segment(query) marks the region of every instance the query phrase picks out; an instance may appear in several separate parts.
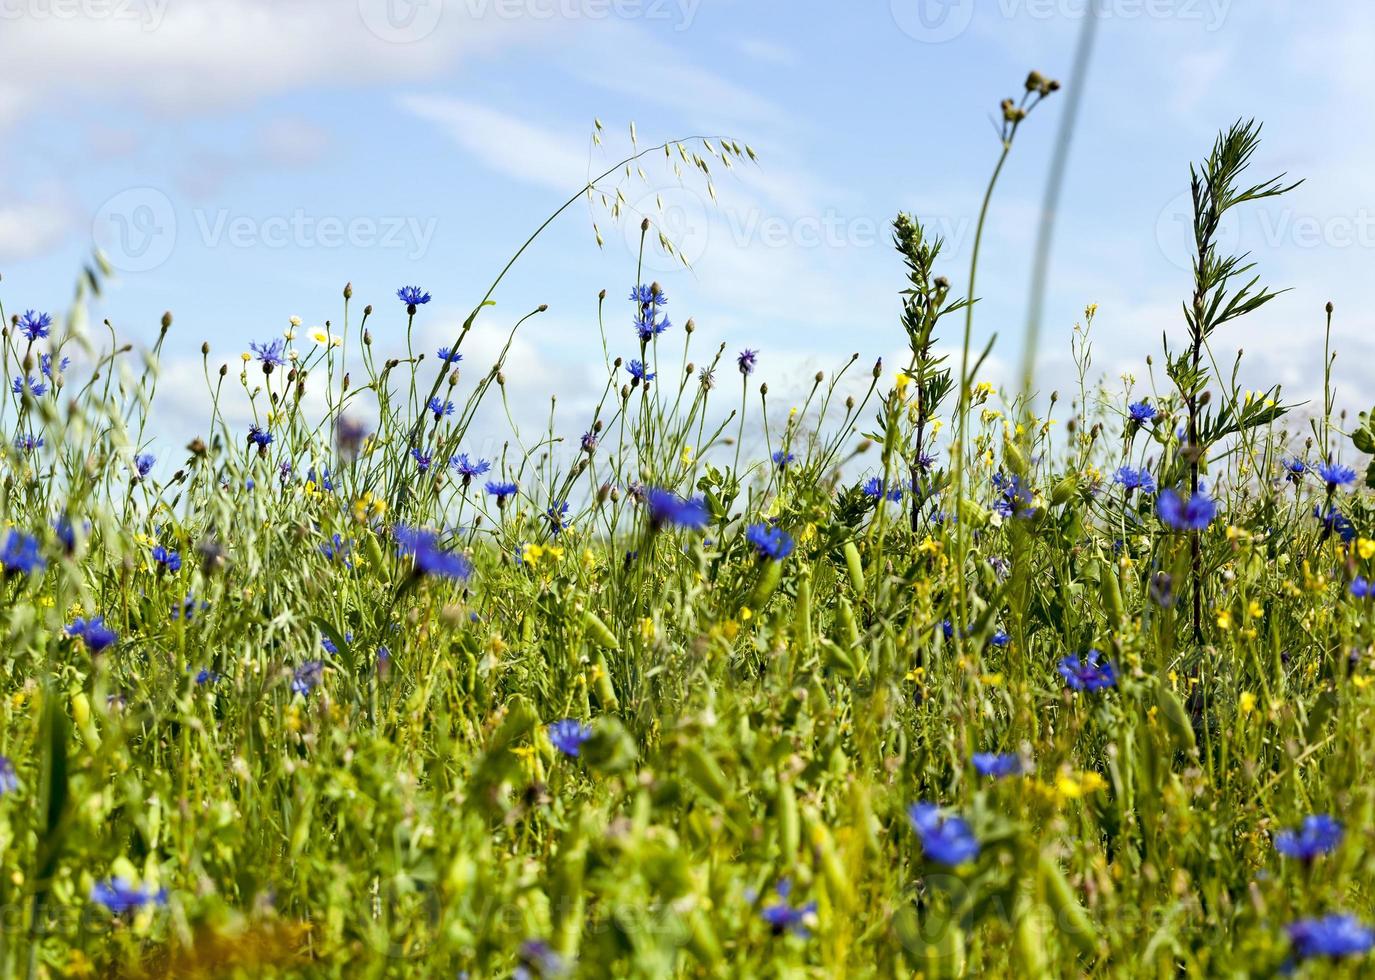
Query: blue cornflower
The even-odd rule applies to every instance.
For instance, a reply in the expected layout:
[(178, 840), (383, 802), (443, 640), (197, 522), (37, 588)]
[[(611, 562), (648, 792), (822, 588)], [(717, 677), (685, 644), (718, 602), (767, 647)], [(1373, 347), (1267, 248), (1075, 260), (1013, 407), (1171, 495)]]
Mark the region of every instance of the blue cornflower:
[(815, 921), (818, 909), (817, 901), (810, 901), (803, 905), (794, 907), (788, 901), (791, 891), (791, 879), (783, 878), (776, 883), (775, 890), (778, 900), (760, 909), (760, 915), (771, 928), (775, 936), (790, 932), (803, 937), (808, 936), (810, 925)]
[(1155, 420), (1159, 414), (1158, 410), (1151, 405), (1146, 399), (1129, 405), (1128, 410), (1130, 420), (1138, 425), (1142, 425)]
[(417, 465), (419, 472), (424, 473), (428, 472), (433, 462), (432, 457), (429, 453), (417, 448), (413, 448), (409, 451)]
[(903, 494), (901, 487), (887, 489), (883, 480), (876, 476), (871, 478), (862, 486), (862, 492), (867, 496), (876, 500), (885, 499), (892, 502), (899, 502)]
[(1164, 524), (1177, 531), (1203, 531), (1210, 525), (1216, 514), (1218, 502), (1203, 492), (1187, 497), (1172, 489), (1168, 489), (1160, 493), (1157, 504), (1158, 515)]
[(450, 465), (463, 478), (465, 485), (475, 477), (487, 473), (492, 465), (486, 460), (473, 460), (465, 453), (461, 453), (450, 459)]
[(1072, 691), (1094, 692), (1115, 686), (1117, 680), (1114, 666), (1110, 661), (1101, 660), (1102, 654), (1092, 648), (1083, 659), (1075, 655), (1066, 656), (1059, 661), (1057, 669)]
[(1296, 954), (1300, 959), (1321, 957), (1336, 958), (1362, 955), (1375, 946), (1375, 931), (1350, 914), (1332, 914), (1321, 918), (1299, 920), (1285, 927)]
[[(52, 354), (40, 354), (40, 372), (45, 376), (51, 379), (53, 376), (53, 361)], [(67, 370), (71, 363), (70, 358), (63, 356), (58, 365), (58, 371), (62, 372)]]
[(631, 359), (627, 365), (627, 370), (633, 379), (647, 384), (648, 382), (653, 381), (656, 376), (654, 372), (648, 371), (646, 366), (638, 359)]
[(0, 796), (7, 795), (18, 790), (20, 786), (15, 766), (9, 756), (0, 756)]
[(179, 604), (174, 604), (170, 612), (171, 621), (181, 621), (190, 622), (194, 620), (197, 613), (209, 609), (210, 603), (206, 601), (199, 601), (195, 598), (194, 593), (188, 592)]
[(283, 339), (279, 338), (270, 341), (261, 343), (255, 342), (250, 342), (250, 350), (266, 369), (276, 366), (282, 366), (286, 365), (285, 354), (285, 343)]
[[(322, 467), (318, 474), (313, 466), (307, 471), (306, 482), (314, 486), (322, 492), (333, 493), (335, 489), (331, 471), (328, 467)], [(289, 464), (283, 464), (286, 468), (283, 474), (285, 477), (289, 472)]]
[(410, 313), (414, 314), (414, 308), (421, 305), (428, 304), (431, 300), (431, 295), (417, 286), (407, 286), (398, 289), (397, 296), (408, 308)]
[[(321, 638), (322, 648), (332, 656), (338, 655), (338, 647), (328, 636), (322, 634)], [(346, 644), (351, 644), (353, 640), (353, 635), (350, 631), (345, 634), (344, 639)]]
[(568, 756), (575, 757), (580, 755), (581, 745), (591, 738), (592, 732), (591, 727), (569, 718), (549, 724), (547, 730), (550, 742), (561, 752)]
[(257, 447), (261, 453), (265, 453), (268, 447), (273, 441), (274, 438), (269, 431), (256, 424), (252, 424), (249, 429), (247, 440), (249, 444)]
[(170, 551), (162, 545), (156, 545), (152, 548), (151, 555), (155, 562), (169, 572), (178, 572), (182, 566), (182, 559), (176, 551)]
[(39, 379), (30, 376), (26, 378), (17, 376), (12, 381), (11, 389), (13, 394), (21, 395), (27, 392), (37, 399), (48, 392), (48, 385)]
[(440, 545), (438, 537), (434, 532), (398, 525), (393, 532), (399, 556), (413, 558), (415, 575), (465, 580), (471, 576), (472, 566), (463, 555), (443, 549)]
[(549, 520), (551, 525), (551, 532), (556, 535), (562, 532), (567, 526), (567, 517), (569, 510), (569, 505), (567, 501), (554, 501), (546, 511), (546, 516)]
[(996, 779), (1019, 775), (1023, 773), (1023, 764), (1021, 759), (1018, 755), (1011, 753), (974, 753), (971, 761), (976, 771), (984, 776)]
[(437, 420), (445, 416), (453, 416), (456, 407), (452, 401), (443, 400), (437, 396), (430, 399), (427, 405), (428, 410), (433, 414)]
[(932, 803), (920, 802), (909, 807), (908, 816), (921, 842), (923, 854), (932, 861), (952, 867), (963, 864), (978, 856), (980, 845), (968, 823), (958, 816), (943, 817), (939, 807)]
[(1156, 482), (1147, 469), (1134, 469), (1124, 465), (1116, 471), (1113, 478), (1114, 482), (1124, 487), (1128, 494), (1135, 490), (1139, 490), (1144, 494), (1154, 493), (1157, 488)]
[(1355, 482), (1357, 475), (1354, 469), (1335, 463), (1321, 463), (1315, 467), (1315, 472), (1326, 485), (1329, 492), (1333, 491), (1339, 486), (1347, 485)]
[(449, 347), (445, 346), (440, 348), (437, 352), (438, 359), (447, 364), (455, 364), (462, 361), (463, 357), (462, 353)]
[(1335, 849), (1341, 842), (1343, 835), (1343, 825), (1326, 813), (1306, 816), (1298, 828), (1282, 830), (1274, 836), (1274, 844), (1277, 851), (1283, 856), (1311, 863), (1319, 856)]
[(751, 375), (755, 369), (757, 363), (758, 351), (753, 349), (745, 349), (737, 356), (737, 363), (740, 373), (745, 376)]
[(660, 316), (656, 307), (650, 305), (640, 306), (635, 318), (634, 324), (638, 337), (642, 343), (647, 343), (653, 339), (671, 328), (671, 323), (667, 316)]
[(745, 536), (760, 557), (780, 562), (792, 552), (794, 545), (793, 539), (783, 529), (767, 524), (753, 524), (746, 527)]
[(46, 560), (39, 554), (39, 543), (37, 539), (16, 529), (10, 529), (0, 550), (0, 564), (3, 568), (6, 577), (21, 574), (31, 575), (46, 568)]
[(1003, 647), (1009, 645), (1011, 641), (1011, 635), (1001, 629), (994, 632), (990, 638), (989, 642), (996, 647)]
[(343, 538), (339, 533), (335, 533), (330, 540), (320, 546), (321, 553), (328, 559), (334, 561), (341, 561), (349, 567), (353, 567), (349, 556), (352, 550), (352, 542)]
[[(77, 531), (75, 526), (67, 516), (63, 515), (53, 522), (52, 527), (57, 538), (67, 553), (71, 554), (76, 550), (77, 540)], [(83, 533), (89, 533), (90, 527), (89, 522), (83, 522)]]
[(1307, 465), (1302, 459), (1295, 457), (1286, 459), (1281, 463), (1286, 473), (1286, 479), (1296, 485), (1300, 483), (1302, 477), (1307, 471)]
[(146, 478), (156, 462), (156, 457), (148, 453), (144, 453), (135, 457), (135, 468), (137, 473), (140, 478)]
[(584, 432), (580, 439), (580, 446), (583, 451), (589, 455), (595, 453), (599, 442), (599, 436), (597, 431), (594, 429)]
[(30, 453), (44, 446), (44, 440), (40, 437), (33, 434), (21, 434), (15, 438), (14, 444), (16, 449), (21, 452)]
[(782, 450), (777, 450), (772, 455), (772, 460), (780, 469), (784, 469), (789, 465), (795, 461), (795, 454)]
[(1034, 496), (1031, 490), (1024, 486), (1021, 477), (1015, 474), (1009, 477), (997, 472), (992, 479), (992, 485), (999, 494), (993, 505), (994, 512), (1005, 518), (1017, 517), (1030, 518), (1035, 516)]
[(113, 630), (105, 626), (103, 617), (94, 617), (89, 620), (79, 617), (66, 627), (64, 632), (67, 637), (80, 639), (88, 651), (93, 654), (100, 653), (117, 642), (118, 636)]
[(1335, 533), (1342, 542), (1349, 544), (1356, 536), (1355, 526), (1335, 506), (1328, 506), (1325, 510), (1320, 506), (1315, 506), (1313, 513), (1324, 525), (1322, 538), (1325, 539)]
[(1350, 592), (1353, 597), (1360, 599), (1371, 598), (1375, 598), (1375, 583), (1373, 583), (1362, 576), (1357, 576), (1352, 581), (1350, 585)]
[(523, 943), (519, 951), (520, 964), (513, 973), (513, 980), (551, 980), (565, 975), (568, 971), (568, 965), (560, 955), (552, 949), (546, 941), (533, 939)]
[(683, 498), (671, 491), (657, 488), (652, 488), (645, 492), (645, 500), (649, 515), (651, 527), (656, 530), (668, 525), (691, 529), (700, 529), (706, 526), (709, 515), (703, 498)]
[(290, 687), (291, 691), (302, 696), (306, 696), (323, 681), (324, 663), (320, 660), (310, 660), (297, 667), (294, 672)]
[(629, 297), (631, 301), (638, 303), (642, 306), (663, 306), (668, 304), (668, 299), (656, 282), (649, 285), (640, 285), (633, 287)]
[(18, 323), (19, 330), (32, 342), (48, 336), (53, 321), (51, 315), (47, 313), (37, 313), (33, 310), (28, 310), (19, 318)]
[(513, 482), (488, 481), (485, 487), (486, 492), (495, 497), (499, 507), (504, 507), (508, 499), (518, 491), (518, 485)]
[(138, 910), (149, 905), (163, 906), (167, 902), (167, 890), (162, 888), (155, 890), (148, 886), (135, 883), (123, 877), (116, 877), (94, 883), (89, 894), (91, 900), (103, 905), (116, 915), (124, 915)]
[(213, 685), (217, 683), (221, 678), (219, 674), (207, 668), (201, 668), (194, 677), (194, 683), (198, 686)]

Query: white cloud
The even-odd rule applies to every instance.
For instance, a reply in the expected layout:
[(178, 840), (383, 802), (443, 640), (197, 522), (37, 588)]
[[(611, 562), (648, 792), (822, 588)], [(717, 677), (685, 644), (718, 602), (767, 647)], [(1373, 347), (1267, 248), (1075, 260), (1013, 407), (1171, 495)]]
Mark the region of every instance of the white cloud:
[(30, 199), (0, 201), (0, 260), (24, 259), (39, 255), (60, 244), (67, 234), (77, 223), (77, 209), (69, 198), (56, 185), (46, 184)]

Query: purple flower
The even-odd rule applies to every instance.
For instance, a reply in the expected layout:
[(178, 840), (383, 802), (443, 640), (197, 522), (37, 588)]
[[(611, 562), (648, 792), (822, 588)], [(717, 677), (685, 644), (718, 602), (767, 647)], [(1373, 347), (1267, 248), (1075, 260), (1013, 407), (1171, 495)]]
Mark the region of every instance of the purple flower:
[(304, 663), (295, 669), (291, 683), (291, 691), (304, 697), (309, 695), (323, 680), (324, 663), (319, 660), (311, 660)]
[(651, 381), (656, 377), (655, 373), (648, 371), (646, 366), (638, 359), (633, 359), (627, 363), (627, 371), (635, 380), (646, 384)]
[(571, 719), (564, 719), (550, 724), (547, 729), (549, 740), (560, 752), (571, 757), (579, 757), (582, 744), (592, 737), (591, 727)]
[(887, 488), (883, 480), (876, 476), (870, 478), (862, 487), (863, 494), (875, 500), (881, 500), (885, 499), (892, 502), (900, 502), (904, 491), (899, 487)]
[(413, 558), (415, 575), (466, 580), (472, 575), (472, 565), (463, 555), (443, 549), (440, 545), (436, 533), (399, 525), (393, 531), (399, 556)]
[(1319, 477), (1326, 485), (1329, 492), (1335, 491), (1336, 487), (1347, 485), (1355, 482), (1357, 475), (1355, 469), (1334, 463), (1323, 463), (1314, 468)]
[(490, 462), (480, 459), (472, 461), (466, 453), (461, 453), (450, 459), (450, 466), (458, 472), (466, 485), (475, 477), (487, 473), (491, 467)]
[(1008, 753), (1003, 754), (993, 753), (975, 753), (972, 757), (972, 763), (976, 771), (984, 776), (996, 779), (1019, 775), (1023, 772), (1023, 765), (1019, 755)]
[(416, 306), (427, 304), (431, 301), (431, 295), (417, 286), (408, 286), (398, 289), (397, 296), (407, 307), (410, 314), (414, 315)]
[(39, 554), (39, 545), (37, 539), (16, 529), (10, 529), (0, 550), (0, 562), (6, 578), (20, 574), (31, 575), (46, 568), (46, 560)]
[(13, 394), (21, 395), (27, 392), (35, 398), (41, 397), (47, 393), (48, 387), (43, 381), (30, 376), (26, 378), (17, 376), (13, 380), (11, 388)]
[(182, 566), (182, 560), (179, 554), (161, 545), (156, 545), (152, 548), (151, 557), (164, 570), (174, 573), (179, 571)]
[(772, 460), (779, 469), (784, 469), (789, 465), (795, 461), (795, 454), (783, 450), (777, 450), (772, 455)]
[(1323, 524), (1323, 532), (1321, 536), (1324, 540), (1335, 533), (1343, 543), (1349, 543), (1356, 538), (1356, 531), (1354, 526), (1336, 507), (1330, 506), (1324, 510), (1321, 506), (1315, 506), (1313, 513)]
[(247, 440), (249, 445), (256, 446), (261, 454), (266, 452), (267, 448), (273, 441), (273, 437), (271, 433), (256, 424), (252, 424), (249, 429)]
[(437, 421), (446, 416), (453, 416), (456, 407), (452, 401), (442, 400), (440, 397), (436, 396), (431, 398), (427, 404), (428, 411), (432, 413)]
[(1110, 661), (1101, 660), (1102, 655), (1099, 651), (1091, 649), (1083, 659), (1075, 655), (1066, 656), (1059, 661), (1057, 669), (1071, 690), (1090, 693), (1115, 686), (1117, 680), (1114, 666)]
[(815, 921), (818, 908), (817, 902), (812, 901), (800, 906), (792, 906), (788, 900), (791, 893), (791, 879), (784, 878), (779, 880), (775, 887), (778, 900), (760, 909), (760, 915), (771, 928), (774, 935), (781, 935), (787, 931), (803, 937), (809, 935), (809, 925)]
[(89, 899), (106, 907), (117, 916), (135, 912), (148, 905), (164, 906), (168, 896), (165, 889), (154, 890), (149, 886), (134, 883), (123, 877), (116, 877), (92, 884)]
[(1274, 843), (1277, 851), (1283, 856), (1310, 863), (1319, 856), (1335, 849), (1341, 842), (1343, 835), (1343, 824), (1326, 814), (1306, 816), (1298, 828), (1282, 830), (1275, 835)]
[(792, 552), (794, 545), (792, 538), (780, 528), (765, 524), (753, 524), (746, 527), (745, 536), (761, 558), (777, 561), (784, 559)]
[(135, 468), (139, 478), (146, 478), (156, 462), (156, 457), (149, 453), (144, 453), (135, 457)]
[(417, 465), (419, 472), (424, 473), (428, 472), (432, 464), (432, 456), (418, 448), (413, 448), (409, 451)]
[(1321, 918), (1299, 920), (1289, 925), (1286, 929), (1296, 955), (1301, 959), (1324, 957), (1332, 959), (1362, 955), (1375, 946), (1375, 932), (1352, 915), (1344, 914), (1332, 914)]
[(489, 481), (485, 487), (487, 493), (495, 497), (499, 507), (504, 507), (508, 499), (518, 491), (518, 485), (513, 482), (505, 482)]
[(967, 822), (958, 816), (943, 817), (938, 806), (927, 802), (920, 802), (910, 806), (908, 812), (909, 818), (920, 840), (923, 853), (930, 860), (952, 867), (963, 864), (974, 859), (980, 853), (980, 845)]
[(651, 527), (656, 530), (666, 525), (671, 525), (688, 529), (700, 529), (706, 526), (709, 516), (704, 500), (700, 498), (685, 499), (670, 491), (654, 488), (646, 491), (645, 496)]
[(268, 342), (260, 343), (254, 342), (250, 343), (250, 350), (262, 364), (265, 370), (272, 367), (285, 365), (285, 343), (283, 339), (278, 338)]
[(462, 361), (463, 357), (461, 353), (446, 346), (439, 349), (437, 353), (437, 357), (446, 364), (454, 364)]
[(113, 630), (105, 626), (103, 617), (94, 617), (89, 620), (79, 617), (66, 627), (64, 632), (67, 637), (80, 639), (88, 651), (93, 654), (100, 653), (115, 643), (119, 637)]
[(17, 791), (20, 785), (15, 767), (11, 759), (7, 756), (0, 756), (0, 797)]
[(1217, 502), (1203, 492), (1186, 498), (1174, 490), (1168, 489), (1160, 493), (1157, 504), (1158, 514), (1163, 523), (1177, 531), (1203, 531), (1210, 525), (1216, 514)]
[(1138, 426), (1153, 421), (1158, 417), (1159, 413), (1146, 399), (1129, 405), (1128, 410), (1130, 420)]
[(1136, 469), (1124, 465), (1117, 470), (1114, 475), (1114, 482), (1122, 486), (1128, 494), (1139, 489), (1144, 494), (1154, 493), (1157, 487), (1153, 478), (1146, 468)]
[(28, 339), (31, 343), (37, 340), (48, 336), (53, 321), (51, 315), (47, 313), (37, 313), (33, 310), (28, 310), (18, 319), (18, 328)]
[(744, 376), (749, 376), (755, 371), (759, 351), (751, 349), (745, 349), (738, 355), (737, 362), (740, 373)]

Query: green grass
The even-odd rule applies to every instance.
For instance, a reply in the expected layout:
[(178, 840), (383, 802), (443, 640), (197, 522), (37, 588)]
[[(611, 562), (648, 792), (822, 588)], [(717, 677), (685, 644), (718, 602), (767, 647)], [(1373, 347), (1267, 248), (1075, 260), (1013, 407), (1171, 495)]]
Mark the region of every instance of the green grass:
[[(408, 311), (394, 300), (359, 314), (349, 289), (331, 348), (294, 329), (297, 359), (266, 374), (258, 361), (205, 362), (214, 409), (190, 447), (152, 446), (161, 462), (140, 479), (163, 339), (147, 360), (81, 329), (99, 266), (85, 275), (75, 311), (34, 344), (6, 314), (5, 375), (39, 374), (38, 353), (75, 358), (46, 394), (5, 401), (1, 545), (35, 538), (41, 557), (3, 556), (1, 749), (18, 776), (0, 797), (0, 970), (6, 975), (333, 975), (828, 976), (1247, 976), (1273, 973), (1294, 956), (1286, 925), (1341, 910), (1371, 920), (1374, 694), (1371, 601), (1351, 594), (1354, 578), (1375, 576), (1370, 493), (1286, 471), (1284, 459), (1354, 461), (1375, 447), (1370, 426), (1334, 417), (1331, 391), (1305, 431), (1275, 390), (1248, 396), (1213, 364), (1211, 334), (1272, 296), (1211, 242), (1219, 214), (1286, 189), (1242, 182), (1259, 130), (1242, 123), (1223, 134), (1194, 177), (1200, 263), (1162, 374), (1107, 384), (1092, 377), (1093, 307), (1074, 333), (1080, 388), (1068, 399), (993, 393), (969, 344), (975, 310), (917, 221), (899, 216), (894, 237), (909, 272), (900, 303), (910, 362), (857, 371), (853, 359), (780, 406), (736, 358), (681, 327), (636, 347), (619, 289), (601, 300), (608, 375), (584, 450), (575, 431), (517, 440), (470, 483), (445, 463), (468, 439), (479, 408), (505, 399), (504, 363), (437, 368), (432, 354), (394, 343)], [(1146, 467), (1160, 489), (1203, 486), (1219, 507), (1204, 531), (1174, 531), (1158, 514), (1159, 493), (1125, 492), (1112, 478), (1119, 466)], [(951, 868), (916, 833), (907, 808), (921, 800), (967, 820), (979, 853)], [(1274, 835), (1318, 812), (1344, 823), (1340, 846), (1307, 864), (1278, 855)], [(1115, 666), (1115, 684), (1098, 692), (1069, 690), (1056, 664), (1093, 648)], [(652, 520), (642, 486), (701, 500), (699, 528)], [(92, 897), (93, 887), (118, 876), (167, 898), (119, 915)], [(75, 618), (100, 616), (119, 638), (102, 651), (65, 634)], [(746, 529), (774, 524), (795, 543), (779, 560), (760, 555)], [(437, 530), (439, 555), (398, 553), (397, 526)], [(1015, 753), (1022, 773), (989, 779), (970, 764), (975, 752)], [(591, 727), (576, 757), (551, 743), (548, 725), (567, 718)], [(754, 154), (721, 142), (683, 160), (748, 164)], [(485, 304), (454, 334), (515, 329)], [(1301, 964), (1307, 975), (1362, 975), (1370, 960)], [(948, 360), (938, 329), (964, 319), (963, 358)], [(237, 423), (245, 408), (274, 439), (260, 451)], [(784, 880), (798, 928), (772, 929)], [(458, 554), (472, 567), (467, 578), (422, 573)], [(646, 361), (657, 380), (634, 384), (618, 356)], [(488, 479), (520, 485), (502, 507), (483, 488)], [(1025, 114), (1009, 107), (999, 167)], [(861, 489), (871, 477), (903, 496), (883, 503)], [(1160, 417), (1136, 425), (1127, 407), (1146, 398)], [(367, 423), (368, 439), (341, 436), (341, 417)], [(158, 566), (154, 545), (179, 553), (179, 570)], [(430, 395), (456, 402), (452, 416), (425, 411)], [(1024, 106), (1054, 91), (1033, 77)], [(75, 530), (70, 549), (53, 527), (65, 518)], [(1350, 526), (1316, 518), (1332, 506)]]

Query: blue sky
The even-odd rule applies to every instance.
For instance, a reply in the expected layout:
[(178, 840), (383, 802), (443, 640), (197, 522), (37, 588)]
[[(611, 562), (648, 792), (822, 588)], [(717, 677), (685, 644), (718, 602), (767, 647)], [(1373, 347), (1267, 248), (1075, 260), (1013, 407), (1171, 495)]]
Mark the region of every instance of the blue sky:
[[(400, 350), (403, 316), (394, 289), (417, 282), (436, 296), (421, 320), (427, 344), (444, 342), (523, 238), (589, 175), (628, 148), (631, 120), (643, 146), (686, 135), (730, 136), (755, 148), (760, 163), (716, 175), (717, 204), (658, 164), (623, 186), (628, 210), (660, 219), (694, 259), (690, 272), (659, 255), (649, 265), (670, 294), (675, 322), (696, 319), (699, 360), (719, 344), (762, 349), (761, 376), (785, 393), (858, 351), (864, 365), (902, 350), (896, 307), (902, 267), (889, 246), (888, 221), (904, 208), (949, 239), (948, 277), (964, 284), (978, 201), (998, 149), (992, 117), (1000, 98), (1018, 93), (1028, 68), (1065, 78), (1085, 0), (156, 0), (0, 0), (0, 128), (10, 149), (0, 161), (0, 293), (7, 310), (62, 309), (95, 235), (124, 269), (98, 311), (136, 344), (151, 342), (164, 308), (177, 314), (164, 362), (167, 432), (179, 438), (198, 427), (200, 342), (227, 361), (298, 314), (308, 325), (338, 318), (343, 283), (380, 310), (374, 332), (382, 349)], [(1069, 383), (1069, 336), (1086, 303), (1099, 303), (1094, 372), (1146, 379), (1144, 358), (1182, 330), (1179, 305), (1188, 288), (1182, 213), (1189, 164), (1233, 118), (1256, 115), (1267, 125), (1255, 172), (1307, 178), (1292, 196), (1242, 217), (1228, 233), (1253, 253), (1269, 283), (1294, 289), (1219, 344), (1247, 349), (1249, 384), (1274, 380), (1306, 398), (1321, 386), (1323, 303), (1335, 301), (1340, 404), (1363, 409), (1372, 396), (1375, 205), (1370, 189), (1375, 10), (1364, 4), (1221, 0), (1099, 0), (1103, 21), (1066, 186), (1040, 356), (1045, 387)], [(633, 238), (598, 216), (606, 246), (597, 249), (587, 207), (575, 207), (525, 256), (469, 344), (469, 364), (489, 364), (513, 319), (542, 302), (551, 308), (522, 331), (509, 377), (518, 420), (539, 420), (553, 392), (573, 417), (601, 390), (595, 295), (603, 286), (620, 301), (634, 278)], [(1025, 126), (995, 201), (980, 278), (979, 338), (1000, 333), (993, 379), (1018, 358), (1038, 204), (1064, 98), (1055, 96)], [(633, 354), (629, 305), (612, 306), (611, 338)], [(593, 119), (605, 123), (604, 147), (591, 146)]]

